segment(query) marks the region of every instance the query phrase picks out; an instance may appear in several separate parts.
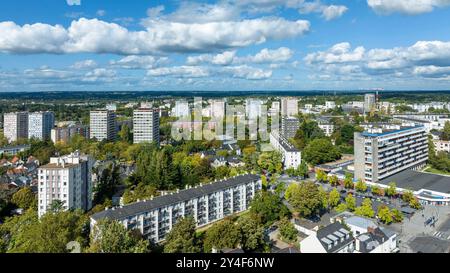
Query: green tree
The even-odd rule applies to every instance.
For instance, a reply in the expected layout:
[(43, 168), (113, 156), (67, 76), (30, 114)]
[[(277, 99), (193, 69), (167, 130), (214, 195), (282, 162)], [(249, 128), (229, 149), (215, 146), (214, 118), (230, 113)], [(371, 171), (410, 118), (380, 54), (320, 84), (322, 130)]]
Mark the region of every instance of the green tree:
[(352, 194), (348, 194), (346, 198), (345, 199), (345, 203), (348, 210), (353, 211), (355, 210), (356, 206), (356, 200), (353, 196)]
[(50, 205), (50, 211), (54, 213), (56, 213), (60, 212), (64, 210), (65, 202), (60, 200), (53, 200), (53, 201)]
[(330, 184), (330, 185), (334, 186), (338, 186), (339, 184), (339, 180), (337, 176), (335, 175), (330, 176), (328, 177), (328, 181)]
[(297, 175), (303, 178), (303, 179), (308, 177), (308, 175), (309, 169), (307, 164), (306, 161), (302, 160), (301, 164), (298, 167), (297, 171)]
[(235, 249), (241, 242), (241, 232), (239, 226), (235, 224), (232, 220), (227, 218), (215, 224), (208, 229), (205, 234), (203, 246), (205, 252), (210, 252), (214, 249), (219, 250), (226, 248), (230, 248)]
[(388, 187), (385, 192), (387, 196), (390, 196), (391, 197), (396, 195), (397, 193), (396, 187), (396, 183), (394, 182), (392, 182), (388, 184)]
[(238, 221), (238, 225), (241, 231), (241, 245), (244, 250), (256, 250), (260, 248), (264, 245), (264, 228), (262, 224), (254, 217), (251, 215), (240, 217)]
[(340, 203), (335, 209), (337, 213), (341, 213), (348, 210), (347, 205), (344, 203)]
[(344, 187), (348, 189), (352, 189), (354, 188), (353, 177), (350, 173), (346, 173), (344, 181)]
[(320, 182), (327, 182), (327, 175), (323, 170), (319, 169), (317, 169), (316, 172), (316, 180)]
[(166, 242), (164, 246), (164, 253), (196, 253), (200, 251), (196, 237), (196, 225), (195, 221), (193, 217), (188, 217), (180, 220), (175, 224), (171, 231), (167, 234), (166, 238)]
[(304, 158), (307, 162), (314, 166), (316, 165), (334, 161), (341, 158), (341, 154), (339, 150), (333, 145), (329, 139), (321, 138), (323, 139), (315, 139), (310, 142), (306, 147), (303, 152)]
[(450, 122), (448, 121), (446, 121), (444, 127), (442, 134), (441, 139), (445, 141), (449, 141), (450, 139)]
[(132, 144), (132, 134), (130, 129), (128, 125), (123, 125), (121, 129), (118, 134), (119, 138), (124, 142)]
[(32, 192), (31, 187), (25, 187), (23, 188), (22, 188), (13, 195), (12, 198), (11, 202), (18, 207), (23, 209), (26, 210), (32, 207), (37, 210), (37, 199), (34, 193)]
[(329, 200), (328, 202), (329, 206), (333, 208), (339, 205), (340, 201), (340, 195), (339, 191), (335, 188), (329, 193)]
[(288, 201), (299, 214), (303, 217), (308, 217), (312, 215), (317, 214), (322, 207), (323, 203), (323, 200), (318, 187), (315, 183), (311, 182), (303, 182), (299, 184), (293, 184), (292, 189), (291, 187), (291, 192), (288, 197)]
[(135, 188), (133, 185), (133, 187), (126, 189), (122, 197), (123, 197), (123, 202), (124, 204), (128, 204), (136, 202), (139, 200), (146, 200), (158, 195), (157, 191), (154, 186), (150, 185), (146, 185), (142, 183), (139, 183)]
[(391, 213), (392, 215), (393, 222), (398, 223), (402, 222), (403, 220), (403, 214), (397, 209), (392, 209)]
[(355, 186), (355, 189), (360, 192), (366, 192), (368, 188), (366, 183), (364, 182), (360, 179), (359, 178)]
[(393, 219), (390, 211), (388, 207), (386, 206), (380, 206), (378, 210), (378, 215), (377, 215), (380, 220), (381, 221), (385, 224), (389, 224), (392, 223)]
[(258, 194), (251, 203), (250, 213), (254, 215), (259, 222), (266, 226), (270, 225), (274, 222), (284, 217), (288, 217), (290, 213), (289, 210), (283, 203), (279, 196), (268, 192), (263, 192)]
[(293, 223), (286, 218), (283, 218), (279, 223), (279, 230), (282, 240), (292, 243), (297, 241), (297, 238), (298, 232)]
[(382, 188), (378, 186), (371, 186), (371, 190), (372, 194), (379, 196), (383, 196), (384, 194), (384, 192)]
[(96, 224), (92, 233), (90, 247), (87, 252), (96, 253), (145, 253), (149, 252), (149, 245), (148, 241), (142, 238), (138, 230), (128, 231), (120, 222), (111, 220), (102, 220)]
[(422, 206), (418, 200), (417, 198), (412, 198), (409, 203), (409, 206), (412, 208), (417, 209), (421, 209), (422, 207)]
[(364, 199), (361, 206), (356, 208), (355, 210), (355, 214), (361, 216), (372, 218), (374, 217), (375, 213), (372, 206), (372, 201), (368, 198), (364, 198)]
[(283, 167), (281, 154), (277, 152), (262, 152), (258, 159), (258, 165), (261, 169), (266, 170), (270, 173), (276, 173), (280, 174), (282, 171), (282, 167)]

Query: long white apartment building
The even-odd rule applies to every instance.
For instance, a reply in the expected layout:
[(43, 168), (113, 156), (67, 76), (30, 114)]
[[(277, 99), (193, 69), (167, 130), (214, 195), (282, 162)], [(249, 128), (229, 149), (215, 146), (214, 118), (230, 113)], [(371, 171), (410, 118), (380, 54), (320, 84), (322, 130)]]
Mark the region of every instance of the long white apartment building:
[(285, 170), (292, 168), (296, 169), (301, 163), (301, 152), (297, 149), (284, 137), (276, 130), (271, 132), (270, 137), (270, 143), (277, 151), (281, 153)]
[(150, 143), (156, 143), (158, 146), (160, 142), (159, 117), (159, 109), (141, 108), (134, 111), (133, 116), (133, 138), (135, 144), (147, 142)]
[(361, 133), (355, 133), (354, 138), (355, 161), (354, 165), (355, 169), (355, 178), (363, 180), (367, 182), (377, 182), (407, 169), (417, 169), (425, 164), (428, 159), (428, 143), (425, 126), (413, 124), (404, 124), (400, 125), (392, 124), (385, 124), (382, 126), (370, 128)]
[(144, 237), (155, 243), (163, 241), (168, 233), (179, 220), (185, 217), (193, 217), (198, 228), (222, 219), (235, 213), (243, 212), (249, 208), (251, 202), (262, 186), (260, 176), (251, 174), (247, 174), (238, 176), (225, 180), (190, 188), (173, 193), (157, 197), (116, 208), (111, 208), (95, 214), (91, 216), (91, 231), (95, 228), (96, 223), (104, 219), (116, 220), (123, 224), (128, 230), (138, 229)]
[(28, 120), (28, 138), (34, 138), (42, 140), (50, 139), (51, 135), (51, 131), (55, 125), (55, 116), (53, 112), (46, 111), (44, 112), (37, 112), (29, 113)]
[(39, 167), (38, 172), (38, 213), (39, 217), (45, 214), (51, 207), (53, 203), (57, 200), (61, 201), (64, 210), (75, 209), (89, 210), (92, 206), (92, 175), (93, 159), (87, 155), (82, 155), (78, 151), (69, 155), (51, 158), (49, 164)]
[(13, 113), (4, 113), (4, 120), (3, 124), (4, 128), (4, 135), (10, 143), (16, 141), (20, 139), (28, 139), (28, 118), (29, 112), (15, 112)]
[(98, 140), (99, 141), (106, 140), (111, 141), (116, 138), (116, 116), (115, 112), (110, 110), (104, 109), (96, 110), (90, 112), (90, 137)]

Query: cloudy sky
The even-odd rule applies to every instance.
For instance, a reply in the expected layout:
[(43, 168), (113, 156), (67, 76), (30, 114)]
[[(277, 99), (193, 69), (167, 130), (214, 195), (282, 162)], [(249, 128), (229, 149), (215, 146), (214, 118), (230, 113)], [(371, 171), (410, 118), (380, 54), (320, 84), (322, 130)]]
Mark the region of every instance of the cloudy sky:
[(1, 2), (0, 15), (0, 91), (141, 90), (320, 90), (353, 90), (379, 88), (394, 90), (419, 90), (450, 89), (450, 0), (260, 0), (168, 1), (148, 0), (131, 1), (91, 0), (6, 0)]

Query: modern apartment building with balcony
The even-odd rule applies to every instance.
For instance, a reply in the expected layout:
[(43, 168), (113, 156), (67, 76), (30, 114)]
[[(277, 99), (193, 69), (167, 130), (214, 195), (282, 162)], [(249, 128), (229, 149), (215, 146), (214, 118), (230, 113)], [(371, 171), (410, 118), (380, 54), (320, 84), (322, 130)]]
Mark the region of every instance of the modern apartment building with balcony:
[(361, 133), (355, 133), (354, 138), (355, 161), (354, 165), (355, 169), (355, 178), (368, 182), (377, 182), (402, 171), (409, 169), (417, 169), (425, 165), (428, 158), (428, 143), (425, 126), (413, 124), (404, 124), (400, 125), (392, 124), (384, 124), (381, 126), (374, 126)]
[(283, 136), (277, 131), (272, 131), (270, 135), (270, 143), (277, 151), (281, 153), (283, 161), (284, 169), (286, 170), (292, 168), (297, 169), (301, 162), (301, 152), (296, 148)]
[(164, 240), (166, 236), (177, 222), (182, 218), (192, 216), (195, 220), (198, 228), (222, 219), (235, 213), (239, 213), (248, 209), (253, 199), (262, 186), (260, 176), (251, 174), (247, 174), (238, 176), (225, 180), (190, 188), (170, 194), (168, 194), (116, 208), (108, 209), (91, 216), (91, 230), (93, 230), (98, 222), (104, 219), (116, 220), (120, 222), (128, 229), (136, 229), (140, 231), (143, 236), (152, 242), (156, 243)]

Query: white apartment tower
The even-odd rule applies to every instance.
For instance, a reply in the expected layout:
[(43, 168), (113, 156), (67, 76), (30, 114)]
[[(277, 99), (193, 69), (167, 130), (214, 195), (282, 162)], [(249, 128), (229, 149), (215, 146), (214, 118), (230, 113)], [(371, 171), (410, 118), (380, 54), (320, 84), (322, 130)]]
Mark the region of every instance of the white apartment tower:
[(280, 135), (277, 130), (271, 132), (270, 137), (270, 143), (277, 151), (281, 153), (283, 161), (284, 169), (286, 170), (292, 168), (297, 169), (301, 163), (301, 152), (292, 145), (284, 136)]
[(99, 141), (106, 140), (110, 141), (115, 140), (116, 136), (116, 117), (115, 112), (104, 109), (99, 110), (95, 110), (90, 112), (90, 137), (98, 140)]
[(133, 135), (135, 144), (147, 142), (149, 143), (153, 142), (159, 145), (160, 140), (159, 135), (159, 111), (156, 109), (145, 108), (141, 108), (134, 111), (133, 116), (133, 127), (134, 133)]
[(416, 169), (426, 164), (428, 157), (428, 142), (425, 127), (410, 124), (396, 125), (387, 125), (382, 128), (371, 128), (362, 133), (355, 133), (354, 139), (355, 161), (354, 165), (355, 171), (355, 178), (368, 182), (377, 182), (407, 169)]
[(365, 94), (364, 105), (364, 110), (365, 112), (369, 112), (375, 108), (376, 106), (376, 95), (374, 94)]
[(90, 156), (82, 155), (78, 152), (61, 157), (55, 157), (50, 159), (50, 163), (39, 168), (38, 173), (38, 215), (40, 217), (50, 210), (53, 203), (57, 200), (62, 201), (63, 210), (76, 209), (81, 209), (86, 211), (92, 208), (92, 183), (91, 172), (93, 164), (93, 160)]
[(29, 113), (28, 120), (28, 138), (34, 138), (42, 140), (50, 139), (51, 134), (51, 130), (53, 129), (55, 122), (55, 116), (53, 112), (46, 111), (44, 112), (39, 112)]
[(12, 142), (16, 141), (20, 139), (28, 139), (28, 112), (15, 112), (13, 113), (8, 113), (4, 114), (4, 134), (8, 141)]
[(298, 115), (299, 110), (298, 109), (298, 101), (297, 99), (287, 98), (283, 98), (281, 101), (281, 115), (284, 116), (294, 116)]

